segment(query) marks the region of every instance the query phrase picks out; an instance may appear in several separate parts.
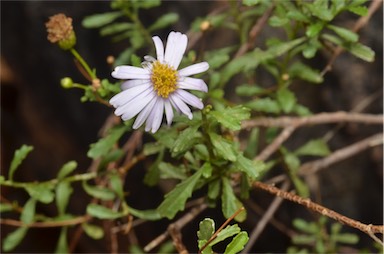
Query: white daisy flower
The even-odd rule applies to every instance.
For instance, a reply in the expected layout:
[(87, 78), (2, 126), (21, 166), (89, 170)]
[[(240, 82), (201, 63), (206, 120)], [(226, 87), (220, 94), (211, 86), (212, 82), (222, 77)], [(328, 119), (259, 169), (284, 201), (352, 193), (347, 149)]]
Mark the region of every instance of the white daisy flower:
[(191, 110), (188, 105), (201, 109), (204, 105), (199, 98), (184, 89), (207, 92), (208, 88), (204, 80), (188, 77), (206, 71), (209, 67), (207, 62), (197, 63), (177, 71), (187, 46), (187, 36), (179, 32), (171, 32), (168, 37), (165, 51), (162, 42), (157, 35), (152, 38), (156, 47), (157, 60), (150, 56), (144, 56), (145, 62), (142, 63), (143, 68), (131, 66), (119, 66), (111, 73), (114, 78), (127, 80), (121, 85), (122, 91), (110, 99), (109, 103), (116, 108), (115, 115), (120, 116), (125, 121), (130, 119), (138, 115), (133, 125), (134, 130), (138, 128), (146, 121), (145, 130), (154, 133), (159, 129), (165, 112), (167, 124), (171, 125), (174, 115), (173, 109), (180, 113), (185, 114), (191, 120), (193, 116)]

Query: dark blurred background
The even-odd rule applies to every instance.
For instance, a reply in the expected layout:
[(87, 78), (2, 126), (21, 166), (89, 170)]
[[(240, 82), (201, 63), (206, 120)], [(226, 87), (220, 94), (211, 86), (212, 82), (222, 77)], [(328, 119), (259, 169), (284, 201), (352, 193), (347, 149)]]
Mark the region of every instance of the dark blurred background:
[[(68, 76), (81, 83), (87, 82), (77, 69), (70, 54), (61, 50), (46, 39), (45, 23), (52, 14), (63, 13), (72, 18), (77, 37), (77, 49), (92, 67), (96, 67), (99, 77), (109, 77), (111, 70), (106, 61), (107, 56), (119, 54), (125, 47), (122, 43), (114, 44), (107, 38), (100, 37), (98, 31), (83, 28), (80, 23), (85, 16), (110, 10), (108, 1), (1, 1), (1, 174), (6, 175), (15, 149), (24, 144), (33, 145), (35, 148), (16, 173), (15, 178), (20, 181), (42, 181), (54, 178), (62, 164), (70, 160), (76, 160), (79, 165), (77, 173), (85, 172), (91, 161), (85, 156), (90, 144), (98, 141), (98, 133), (106, 118), (112, 110), (98, 103), (80, 103), (82, 92), (75, 89), (63, 90), (60, 85), (60, 78)], [(343, 110), (349, 111), (367, 97), (374, 99), (362, 112), (382, 114), (382, 77), (383, 69), (382, 8), (361, 32), (361, 41), (376, 51), (376, 62), (366, 63), (348, 54), (341, 55), (335, 63), (333, 71), (326, 75), (325, 83), (321, 86), (297, 84), (293, 86), (301, 103), (307, 106), (314, 112)], [(376, 147), (337, 164), (319, 174), (323, 205), (364, 223), (383, 224), (382, 147)], [(182, 19), (172, 29), (186, 32), (195, 17), (205, 15), (223, 2), (208, 2), (188, 1), (172, 2), (166, 1), (159, 7), (143, 12), (142, 20), (148, 24), (165, 11), (177, 11)], [(31, 229), (22, 243), (15, 251), (29, 253), (50, 252), (54, 250), (59, 231), (55, 229)], [(382, 126), (369, 126), (350, 124), (342, 127), (330, 143), (331, 150), (338, 149), (382, 130)], [(284, 252), (289, 243), (287, 236), (268, 225), (254, 247), (253, 252)], [(155, 208), (163, 195), (154, 189), (140, 184), (134, 188), (130, 186), (132, 207)], [(169, 222), (164, 220), (138, 228), (137, 235), (143, 246), (164, 230)], [(275, 217), (287, 223), (295, 217), (311, 217), (304, 208), (285, 202)], [(83, 236), (75, 252), (107, 252), (108, 248), (105, 242), (92, 240)], [(301, 144), (316, 133), (322, 136), (335, 126), (323, 126), (316, 129), (300, 130), (291, 145)], [(195, 235), (198, 227), (196, 222), (183, 230), (185, 244), (192, 251), (196, 251)], [(85, 200), (90, 200), (80, 191), (71, 202), (70, 211), (75, 214), (84, 214)], [(22, 203), (28, 198), (24, 192), (4, 187), (1, 196)], [(266, 209), (271, 200), (270, 196), (256, 192), (251, 195), (258, 204)], [(242, 226), (250, 231), (260, 218), (259, 214), (249, 212), (248, 220)], [(312, 65), (320, 69), (326, 65), (327, 58), (321, 55), (312, 61)], [(359, 247), (370, 248), (373, 240), (362, 234)], [(39, 207), (39, 212), (54, 216), (56, 212), (54, 206)], [(219, 222), (224, 220), (212, 208), (198, 218), (217, 216)], [(127, 182), (141, 182), (143, 173), (133, 173)], [(216, 43), (222, 45), (222, 39), (217, 32), (210, 42), (213, 49)], [(1, 238), (15, 228), (1, 225)], [(349, 26), (356, 18), (347, 16), (339, 21)], [(164, 39), (167, 31), (159, 35)], [(351, 232), (359, 234), (356, 230), (347, 229)], [(262, 35), (268, 38), (268, 30)], [(122, 250), (127, 248), (124, 244)]]

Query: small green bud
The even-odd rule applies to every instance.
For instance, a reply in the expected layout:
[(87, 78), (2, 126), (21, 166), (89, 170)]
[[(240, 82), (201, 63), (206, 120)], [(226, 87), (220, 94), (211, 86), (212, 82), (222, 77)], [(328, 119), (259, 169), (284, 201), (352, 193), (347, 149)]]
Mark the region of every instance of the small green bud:
[(64, 77), (66, 78), (61, 79), (61, 85), (64, 89), (68, 89), (73, 87), (74, 84), (71, 78), (68, 77)]
[(76, 37), (74, 32), (72, 32), (68, 37), (59, 41), (58, 40), (58, 45), (61, 49), (66, 50), (68, 50), (74, 47), (76, 43)]

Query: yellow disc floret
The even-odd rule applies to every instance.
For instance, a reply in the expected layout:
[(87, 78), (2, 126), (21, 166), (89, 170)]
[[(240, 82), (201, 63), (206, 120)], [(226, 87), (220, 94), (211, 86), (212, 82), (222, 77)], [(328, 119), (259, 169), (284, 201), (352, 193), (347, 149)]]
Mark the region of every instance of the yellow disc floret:
[(164, 98), (168, 98), (169, 95), (177, 89), (177, 82), (178, 78), (177, 74), (177, 70), (176, 70), (167, 64), (157, 61), (153, 63), (152, 67), (151, 80), (153, 84), (154, 88), (158, 95)]

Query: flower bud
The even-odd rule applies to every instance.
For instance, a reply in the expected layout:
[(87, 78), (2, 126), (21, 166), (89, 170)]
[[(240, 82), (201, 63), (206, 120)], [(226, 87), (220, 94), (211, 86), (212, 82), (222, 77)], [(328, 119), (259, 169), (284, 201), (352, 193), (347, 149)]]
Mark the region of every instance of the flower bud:
[(61, 80), (61, 86), (66, 89), (72, 88), (73, 86), (73, 82), (71, 78), (67, 77), (66, 77), (62, 79)]
[(59, 47), (64, 50), (68, 50), (72, 48), (73, 48), (76, 43), (76, 36), (72, 26), (72, 18), (68, 17), (67, 18), (64, 14), (60, 13), (50, 17), (49, 21), (45, 24), (47, 29), (48, 34), (47, 39), (52, 43), (58, 43)]

